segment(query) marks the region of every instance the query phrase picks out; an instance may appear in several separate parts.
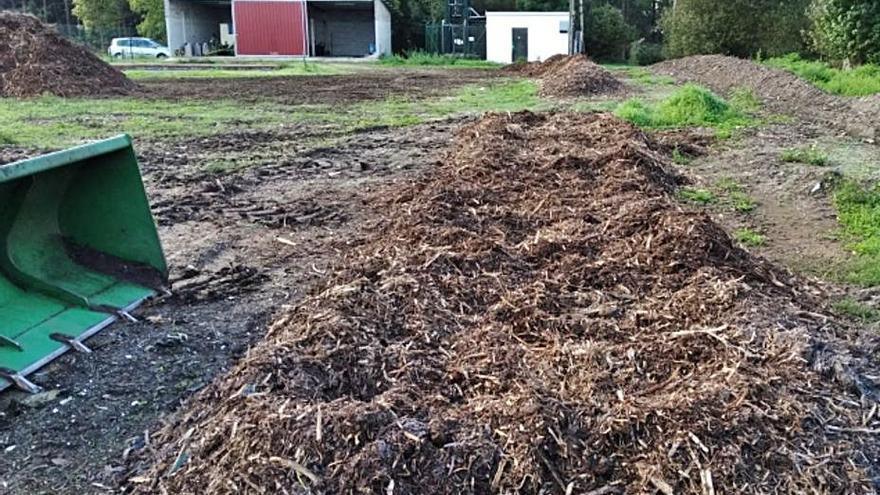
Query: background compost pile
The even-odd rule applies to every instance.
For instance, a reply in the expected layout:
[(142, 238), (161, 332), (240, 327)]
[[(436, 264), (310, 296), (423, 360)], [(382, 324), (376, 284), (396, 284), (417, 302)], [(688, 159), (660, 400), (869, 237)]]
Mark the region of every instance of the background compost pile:
[(809, 122), (813, 121), (839, 128), (857, 137), (880, 139), (880, 105), (867, 98), (847, 98), (826, 93), (809, 82), (787, 71), (762, 65), (753, 61), (720, 55), (700, 55), (665, 61), (651, 66), (651, 70), (657, 74), (668, 75), (682, 81), (696, 82), (707, 86), (716, 92), (727, 93), (737, 88), (749, 88), (773, 110), (798, 116)]
[(82, 96), (112, 94), (126, 94), (137, 86), (119, 71), (102, 61), (87, 49), (71, 42), (33, 16), (8, 12), (0, 12), (0, 96), (24, 97), (41, 95), (47, 93), (59, 96)]
[(874, 435), (863, 434), (877, 424), (873, 384), (864, 377), (877, 344), (861, 340), (816, 311), (808, 286), (737, 248), (705, 214), (682, 209), (673, 196), (678, 178), (669, 172), (655, 145), (637, 129), (606, 114), (519, 115), (488, 115), (464, 129), (443, 164), (386, 200), (387, 220), (340, 261), (334, 274), (316, 291), (270, 327), (267, 337), (227, 376), (204, 391), (163, 430), (150, 436), (143, 471), (136, 468), (130, 482), (140, 493), (374, 493), (378, 494), (545, 493), (765, 493), (869, 493), (868, 459), (876, 459)]
[(623, 83), (606, 70), (593, 62), (584, 54), (570, 56), (555, 62), (546, 67), (540, 76), (540, 93), (545, 96), (565, 97), (588, 96), (619, 92), (624, 88)]

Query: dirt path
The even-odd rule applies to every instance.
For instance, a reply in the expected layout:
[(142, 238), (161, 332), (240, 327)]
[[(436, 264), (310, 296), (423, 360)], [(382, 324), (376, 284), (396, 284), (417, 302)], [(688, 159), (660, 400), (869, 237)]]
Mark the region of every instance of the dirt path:
[[(67, 354), (32, 377), (50, 392), (36, 397), (12, 392), (0, 396), (0, 448), (5, 451), (0, 469), (0, 491), (8, 493), (91, 493), (115, 486), (128, 449), (144, 446), (159, 417), (177, 408), (179, 402), (201, 388), (241, 356), (263, 335), (267, 319), (301, 296), (337, 253), (358, 242), (359, 237), (382, 213), (367, 207), (363, 199), (430, 166), (436, 151), (446, 145), (454, 122), (378, 131), (345, 137), (333, 148), (303, 149), (300, 128), (272, 134), (252, 134), (242, 130), (223, 136), (169, 144), (153, 143), (139, 147), (146, 182), (175, 281), (175, 294), (141, 310), (139, 324), (115, 325), (88, 341), (94, 355)], [(200, 159), (209, 150), (219, 154), (271, 149), (274, 157), (270, 165), (253, 167), (239, 173), (216, 175), (204, 173)], [(12, 158), (22, 154), (6, 150), (4, 157)]]

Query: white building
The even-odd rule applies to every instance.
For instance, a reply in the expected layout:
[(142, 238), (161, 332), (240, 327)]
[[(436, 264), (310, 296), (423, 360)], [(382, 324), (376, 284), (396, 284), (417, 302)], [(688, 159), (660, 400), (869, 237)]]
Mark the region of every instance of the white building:
[(555, 54), (568, 54), (568, 32), (570, 21), (568, 12), (486, 12), (486, 30), (487, 60), (502, 63), (511, 63), (517, 60), (537, 61), (544, 60)]

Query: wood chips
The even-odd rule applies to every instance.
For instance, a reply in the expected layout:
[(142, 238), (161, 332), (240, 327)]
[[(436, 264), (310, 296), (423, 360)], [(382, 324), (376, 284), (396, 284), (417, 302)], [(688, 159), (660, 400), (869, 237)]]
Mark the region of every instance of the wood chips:
[(59, 96), (119, 95), (127, 94), (137, 87), (119, 71), (105, 63), (85, 48), (71, 42), (33, 16), (8, 12), (0, 12), (0, 97), (27, 97), (48, 94)]
[(872, 493), (878, 447), (875, 341), (822, 315), (815, 288), (734, 246), (724, 231), (703, 213), (683, 208), (673, 195), (682, 179), (671, 172), (659, 147), (637, 129), (606, 114), (489, 115), (463, 129), (441, 165), (416, 182), (376, 200), (388, 211), (387, 220), (343, 258), (320, 288), (272, 324), (265, 339), (227, 375), (206, 389), (147, 443), (128, 487), (139, 493), (364, 493), (387, 494), (536, 493), (578, 494), (665, 493)]

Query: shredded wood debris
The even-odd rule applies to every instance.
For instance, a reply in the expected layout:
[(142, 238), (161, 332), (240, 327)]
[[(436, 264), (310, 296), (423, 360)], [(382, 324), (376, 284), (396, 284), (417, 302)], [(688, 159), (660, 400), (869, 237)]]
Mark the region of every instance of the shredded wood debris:
[(415, 182), (377, 200), (388, 211), (387, 221), (343, 258), (318, 289), (270, 327), (267, 336), (230, 373), (206, 389), (156, 434), (132, 472), (135, 493), (437, 494), (490, 493), (620, 494), (625, 493), (874, 493), (877, 439), (876, 340), (825, 317), (813, 286), (736, 247), (706, 214), (683, 207), (673, 196), (682, 179), (671, 171), (661, 147), (635, 128), (606, 114), (519, 114), (487, 116), (463, 129), (441, 165)]

